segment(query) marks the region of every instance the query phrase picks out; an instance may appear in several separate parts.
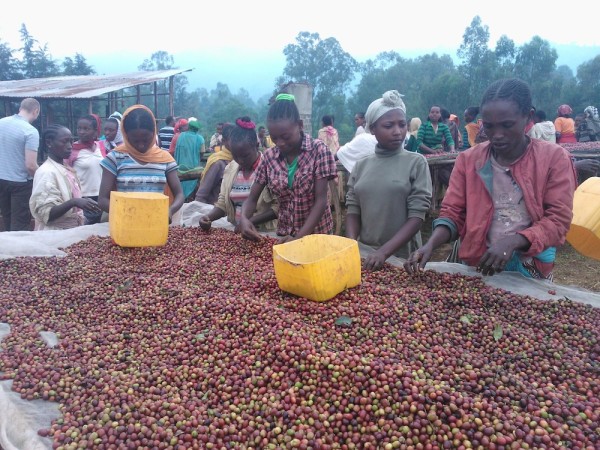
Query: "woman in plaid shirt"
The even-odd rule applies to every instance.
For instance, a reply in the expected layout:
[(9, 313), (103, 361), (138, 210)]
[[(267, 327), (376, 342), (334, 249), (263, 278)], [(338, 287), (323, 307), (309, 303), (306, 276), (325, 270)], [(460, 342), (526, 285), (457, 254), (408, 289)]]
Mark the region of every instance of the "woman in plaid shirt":
[(334, 227), (328, 200), (328, 181), (336, 177), (336, 167), (333, 155), (323, 142), (308, 135), (303, 132), (303, 124), (293, 96), (289, 94), (279, 94), (269, 110), (267, 117), (267, 127), (275, 146), (265, 151), (263, 159), (257, 169), (256, 178), (249, 195), (242, 208), (242, 217), (240, 221), (240, 230), (243, 237), (252, 240), (257, 240), (261, 237), (250, 221), (256, 207), (257, 201), (266, 185), (278, 199), (279, 206), (277, 234), (282, 237), (281, 243), (315, 233), (330, 234)]

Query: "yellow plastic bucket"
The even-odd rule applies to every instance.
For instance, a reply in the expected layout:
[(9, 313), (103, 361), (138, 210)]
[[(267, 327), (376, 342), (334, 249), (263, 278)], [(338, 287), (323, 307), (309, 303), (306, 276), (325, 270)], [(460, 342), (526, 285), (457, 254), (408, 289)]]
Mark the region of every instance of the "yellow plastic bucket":
[(579, 186), (575, 192), (573, 207), (573, 219), (568, 233), (566, 237), (567, 241), (580, 253), (588, 257), (600, 260), (600, 177), (590, 177)]
[(168, 236), (169, 219), (168, 218), (169, 199), (165, 194), (142, 192), (120, 192), (112, 191), (110, 197), (109, 231), (111, 237), (116, 244), (123, 247), (141, 247), (162, 246), (166, 244)]
[(354, 240), (334, 235), (315, 234), (293, 241), (273, 246), (273, 258), (275, 275), (280, 289), (298, 296), (321, 302), (331, 299), (344, 290), (358, 285), (361, 281), (361, 263), (358, 243)]

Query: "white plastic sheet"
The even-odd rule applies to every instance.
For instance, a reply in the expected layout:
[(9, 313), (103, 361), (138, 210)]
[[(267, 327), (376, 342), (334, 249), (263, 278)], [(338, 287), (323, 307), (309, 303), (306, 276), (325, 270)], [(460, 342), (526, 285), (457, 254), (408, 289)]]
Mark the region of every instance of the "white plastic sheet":
[[(50, 427), (51, 421), (59, 417), (58, 404), (41, 400), (29, 401), (22, 400), (19, 395), (11, 390), (12, 381), (1, 381), (0, 386), (0, 446), (5, 450), (39, 450), (52, 448), (50, 440), (39, 436), (36, 431)], [(94, 225), (59, 231), (15, 232), (0, 233), (0, 259), (24, 256), (65, 256), (63, 248), (92, 236), (109, 236), (108, 222)], [(523, 295), (527, 295), (543, 300), (566, 298), (600, 307), (600, 294), (575, 287), (564, 286), (542, 281), (527, 279), (519, 274), (506, 272), (482, 278), (487, 285)], [(185, 203), (181, 211), (173, 219), (172, 226), (197, 227), (201, 217), (212, 209), (212, 205), (197, 202)], [(441, 272), (458, 273), (470, 276), (482, 277), (473, 269), (460, 264), (438, 262), (428, 264), (426, 269)], [(41, 332), (40, 336), (47, 345), (53, 346), (57, 344), (56, 335), (50, 330)], [(212, 222), (213, 227), (234, 230), (225, 218)], [(9, 324), (0, 323), (0, 340), (10, 332)], [(401, 267), (404, 260), (393, 257), (387, 260), (392, 265)], [(360, 244), (360, 250), (363, 257), (374, 250), (369, 247)]]

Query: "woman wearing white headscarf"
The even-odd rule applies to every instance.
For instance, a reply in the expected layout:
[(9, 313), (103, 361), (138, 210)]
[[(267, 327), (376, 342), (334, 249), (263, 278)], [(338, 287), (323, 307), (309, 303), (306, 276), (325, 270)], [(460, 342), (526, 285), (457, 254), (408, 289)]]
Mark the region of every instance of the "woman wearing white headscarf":
[(366, 130), (374, 135), (377, 140), (374, 154), (357, 162), (348, 180), (346, 235), (376, 249), (364, 262), (365, 269), (378, 270), (391, 255), (405, 258), (421, 245), (420, 229), (430, 205), (432, 188), (430, 174), (427, 162), (423, 155), (405, 150), (403, 145), (407, 130), (406, 110), (400, 95), (396, 90), (388, 91), (380, 98), (371, 103), (366, 113)]

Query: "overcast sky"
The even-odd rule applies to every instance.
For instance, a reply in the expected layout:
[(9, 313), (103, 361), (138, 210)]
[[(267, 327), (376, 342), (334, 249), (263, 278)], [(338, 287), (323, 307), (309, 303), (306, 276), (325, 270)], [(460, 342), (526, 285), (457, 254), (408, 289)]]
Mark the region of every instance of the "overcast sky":
[(19, 31), (21, 24), (25, 23), (30, 33), (43, 44), (47, 42), (51, 54), (56, 58), (74, 55), (77, 51), (87, 57), (119, 51), (149, 53), (161, 49), (173, 54), (183, 51), (211, 49), (281, 51), (286, 44), (294, 42), (299, 31), (318, 32), (321, 38), (335, 37), (344, 49), (357, 59), (373, 56), (382, 51), (406, 49), (432, 51), (439, 47), (458, 49), (465, 29), (478, 14), (484, 24), (489, 26), (492, 46), (501, 35), (505, 34), (519, 44), (529, 41), (535, 34), (556, 44), (600, 45), (600, 33), (590, 30), (598, 30), (598, 16), (576, 7), (556, 7), (548, 3), (528, 1), (486, 1), (478, 0), (430, 1), (425, 4), (400, 2), (363, 2), (363, 8), (357, 9), (354, 2), (306, 0), (294, 3), (266, 0), (256, 0), (247, 2), (202, 0), (194, 2), (161, 2), (144, 3), (122, 0), (105, 0), (98, 2), (28, 0), (24, 5), (3, 8), (0, 24), (0, 39), (14, 48), (20, 46)]
[[(359, 10), (355, 2), (331, 0), (327, 2), (312, 0), (290, 3), (279, 0), (227, 1), (201, 0), (193, 2), (161, 2), (142, 3), (129, 0), (103, 0), (99, 2), (30, 0), (22, 4), (3, 8), (0, 23), (0, 40), (15, 50), (21, 46), (19, 31), (23, 22), (31, 35), (43, 45), (47, 44), (52, 58), (59, 59), (81, 53), (99, 74), (135, 72), (140, 64), (154, 52), (162, 50), (174, 55), (176, 67), (195, 69), (188, 76), (191, 86), (213, 89), (218, 81), (228, 84), (233, 91), (243, 87), (258, 96), (269, 92), (277, 76), (281, 75), (285, 62), (282, 49), (293, 42), (300, 31), (319, 33), (321, 39), (335, 37), (345, 51), (360, 62), (386, 51), (395, 51), (408, 58), (427, 53), (450, 54), (454, 59), (466, 29), (477, 14), (489, 28), (491, 49), (501, 35), (506, 35), (519, 46), (537, 35), (555, 45), (576, 44), (589, 49), (593, 57), (600, 43), (597, 15), (575, 7), (558, 7), (547, 3), (519, 0), (494, 1), (476, 0), (432, 1), (422, 4), (411, 2), (364, 2)], [(563, 54), (559, 51), (559, 64), (568, 64), (574, 69), (580, 63), (589, 59), (589, 54)]]

